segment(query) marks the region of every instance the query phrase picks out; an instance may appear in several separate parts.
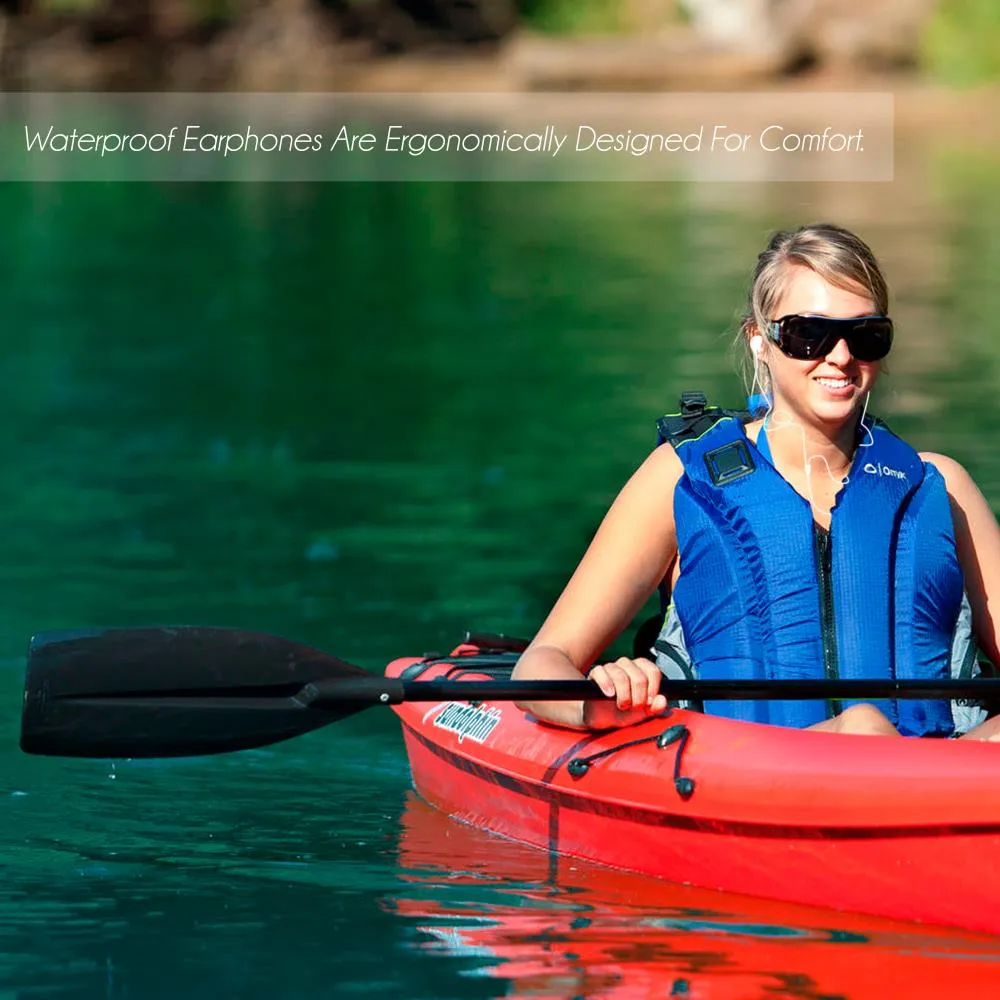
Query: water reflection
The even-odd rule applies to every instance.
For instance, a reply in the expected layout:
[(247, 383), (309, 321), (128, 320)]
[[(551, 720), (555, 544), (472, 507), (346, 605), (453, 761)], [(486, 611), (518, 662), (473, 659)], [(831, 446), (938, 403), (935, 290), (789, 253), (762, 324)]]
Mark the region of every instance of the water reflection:
[(937, 998), (943, 995), (986, 996), (1000, 972), (1000, 939), (741, 897), (660, 882), (561, 858), (553, 877), (545, 854), (455, 823), (411, 794), (406, 805), (400, 841), (401, 889), (385, 906), (413, 923), (412, 946), (420, 951), (478, 960), (477, 974), (510, 981), (507, 995), (625, 998), (676, 996), (745, 999), (779, 996), (815, 1000), (832, 997), (879, 1000), (896, 994), (904, 982), (907, 997)]

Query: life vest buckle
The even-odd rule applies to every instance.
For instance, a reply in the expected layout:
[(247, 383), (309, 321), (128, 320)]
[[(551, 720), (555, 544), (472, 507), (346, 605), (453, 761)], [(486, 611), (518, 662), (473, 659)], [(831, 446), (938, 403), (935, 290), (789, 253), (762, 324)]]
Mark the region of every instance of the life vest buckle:
[(702, 415), (707, 407), (708, 403), (706, 395), (702, 392), (698, 391), (686, 391), (681, 394), (680, 401), (680, 414), (684, 417), (694, 417)]

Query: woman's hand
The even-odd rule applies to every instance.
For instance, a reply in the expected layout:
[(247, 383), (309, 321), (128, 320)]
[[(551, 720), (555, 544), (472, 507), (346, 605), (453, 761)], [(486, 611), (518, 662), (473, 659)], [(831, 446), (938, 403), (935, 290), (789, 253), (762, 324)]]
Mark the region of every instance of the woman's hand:
[(632, 659), (623, 656), (614, 662), (595, 666), (588, 675), (608, 698), (604, 700), (592, 700), (584, 703), (584, 724), (596, 729), (623, 727), (639, 723), (666, 710), (668, 701), (658, 690), (663, 673), (650, 660), (643, 658)]

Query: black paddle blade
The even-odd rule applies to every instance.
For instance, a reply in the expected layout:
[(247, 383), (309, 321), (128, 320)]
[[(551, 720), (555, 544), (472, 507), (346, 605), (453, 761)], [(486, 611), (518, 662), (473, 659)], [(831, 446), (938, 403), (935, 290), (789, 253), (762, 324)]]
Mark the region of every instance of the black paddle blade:
[[(378, 685), (379, 678), (329, 655), (273, 635), (223, 628), (165, 628), (62, 631), (37, 634), (29, 645), (20, 746), (27, 753), (75, 757), (171, 757), (221, 753), (272, 744), (324, 726), (373, 703), (362, 695), (368, 682)], [(342, 679), (347, 689), (358, 688), (358, 697), (311, 706), (311, 684)]]

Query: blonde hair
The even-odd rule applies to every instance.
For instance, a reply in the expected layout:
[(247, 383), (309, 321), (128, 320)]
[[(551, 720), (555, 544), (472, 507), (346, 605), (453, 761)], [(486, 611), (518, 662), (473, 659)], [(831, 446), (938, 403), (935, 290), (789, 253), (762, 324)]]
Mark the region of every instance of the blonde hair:
[(757, 259), (748, 294), (748, 309), (742, 320), (737, 340), (745, 382), (760, 386), (762, 392), (768, 389), (770, 380), (766, 365), (751, 353), (748, 338), (757, 333), (764, 335), (771, 321), (779, 318), (774, 313), (785, 291), (789, 267), (805, 266), (834, 286), (852, 291), (860, 289), (871, 299), (878, 314), (887, 315), (889, 294), (886, 279), (872, 250), (860, 237), (846, 229), (829, 223), (814, 223), (792, 230), (775, 232)]

